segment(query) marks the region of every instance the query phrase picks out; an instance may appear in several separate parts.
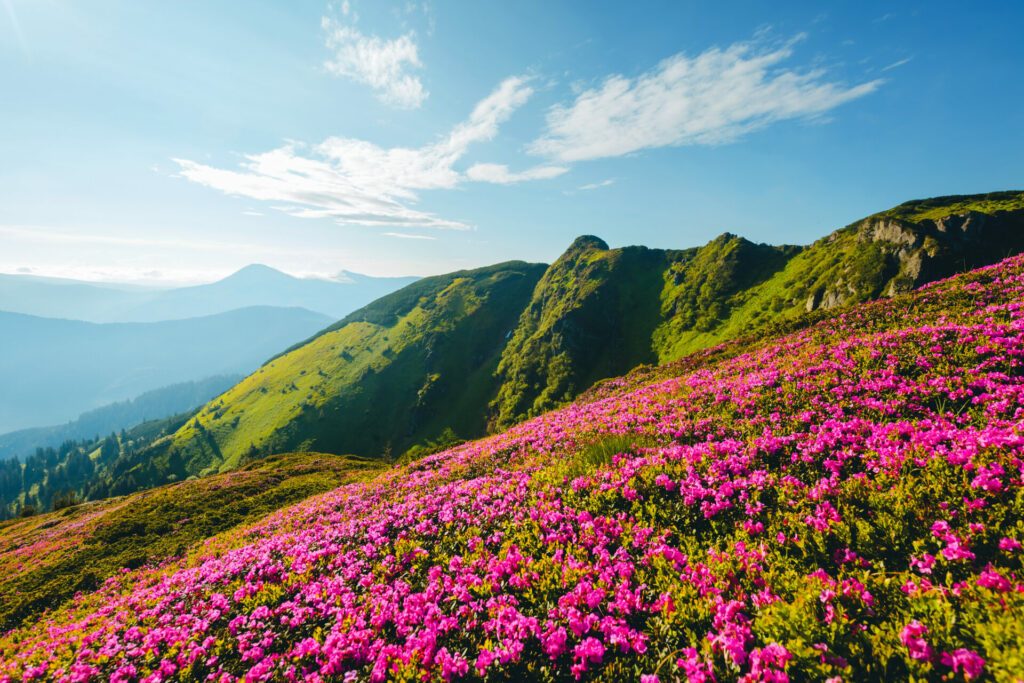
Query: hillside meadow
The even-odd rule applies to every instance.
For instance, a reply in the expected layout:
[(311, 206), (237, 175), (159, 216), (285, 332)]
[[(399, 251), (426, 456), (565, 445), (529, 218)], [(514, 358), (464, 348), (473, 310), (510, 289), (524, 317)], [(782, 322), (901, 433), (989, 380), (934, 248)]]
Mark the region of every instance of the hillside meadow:
[[(578, 402), (489, 438), (456, 447), (342, 486), (229, 532), (174, 559), (120, 573), (0, 637), (0, 680), (544, 680), (981, 680), (1010, 680), (1024, 668), (1024, 585), (1021, 581), (1024, 519), (1024, 258), (1017, 257), (886, 301), (851, 308), (802, 330), (743, 348), (713, 348), (695, 364), (685, 360), (604, 383)], [(49, 552), (41, 547), (22, 556), (26, 567)]]

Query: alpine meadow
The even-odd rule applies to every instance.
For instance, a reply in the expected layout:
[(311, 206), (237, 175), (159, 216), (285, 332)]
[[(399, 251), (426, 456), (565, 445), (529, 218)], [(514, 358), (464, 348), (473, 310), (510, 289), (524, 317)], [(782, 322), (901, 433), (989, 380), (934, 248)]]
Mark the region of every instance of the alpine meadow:
[(1024, 192), (1023, 69), (1024, 8), (1012, 3), (640, 3), (636, 4), (399, 2), (262, 3), (5, 2), (0, 18), (0, 178), (0, 683), (515, 681), (743, 682), (1024, 681)]

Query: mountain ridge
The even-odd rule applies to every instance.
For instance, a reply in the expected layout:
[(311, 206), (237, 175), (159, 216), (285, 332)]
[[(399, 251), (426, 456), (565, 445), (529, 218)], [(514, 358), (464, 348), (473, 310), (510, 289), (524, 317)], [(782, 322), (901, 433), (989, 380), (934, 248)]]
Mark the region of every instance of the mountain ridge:
[(85, 411), (178, 382), (217, 375), (249, 372), (273, 352), (329, 322), (329, 318), (301, 308), (251, 307), (197, 318), (146, 323), (98, 323), (50, 318), (0, 311), (0, 378), (7, 390), (0, 394), (0, 432), (52, 424), (74, 419)]
[[(304, 438), (310, 418), (282, 422), (274, 431), (246, 432), (246, 411), (231, 403), (230, 390), (220, 404), (211, 404), (174, 437), (175, 448), (186, 451), (210, 438), (230, 453), (227, 461), (239, 458), (243, 449), (264, 454), (299, 447), (372, 457), (395, 457), (405, 448), (441, 438), (472, 438), (487, 432), (472, 425), (498, 430), (567, 402), (600, 379), (625, 373), (639, 364), (666, 362), (780, 321), (797, 319), (816, 309), (829, 309), (907, 291), (920, 284), (1024, 250), (1024, 193), (1014, 192), (907, 202), (894, 209), (870, 215), (807, 246), (766, 246), (726, 232), (703, 246), (676, 250), (624, 247), (612, 249), (601, 238), (582, 234), (540, 275), (506, 331), (494, 375), (456, 383), (442, 373), (424, 372), (417, 382), (389, 385), (373, 372), (363, 376), (376, 387), (377, 405), (354, 399), (368, 390), (331, 379), (331, 371), (318, 384), (329, 394), (327, 400), (353, 401), (371, 411), (394, 405), (413, 406), (439, 382), (449, 385), (448, 400), (485, 396), (487, 407), (468, 420), (449, 409), (449, 418), (405, 425), (393, 441), (367, 440), (364, 435), (393, 420), (369, 414), (353, 423), (350, 416), (318, 411), (312, 441)], [(373, 302), (267, 362), (294, 363), (294, 384), (306, 386), (299, 378), (305, 367), (290, 355), (311, 353), (307, 347), (326, 334), (399, 324), (413, 309), (433, 306), (432, 298), (460, 276), (456, 273), (425, 279)], [(281, 391), (276, 380), (265, 386), (253, 375), (245, 381), (252, 391), (267, 390), (267, 408), (250, 407), (266, 413)], [(229, 414), (243, 426), (237, 431), (224, 422)], [(431, 338), (450, 341), (442, 325)], [(357, 344), (375, 343), (357, 334)], [(343, 373), (350, 362), (346, 360), (336, 370)], [(898, 228), (877, 230), (881, 224)]]
[(381, 278), (345, 272), (345, 279), (299, 278), (259, 263), (248, 265), (217, 281), (202, 284), (174, 287), (149, 287), (129, 284), (103, 283), (15, 274), (0, 274), (0, 310), (38, 316), (100, 323), (123, 322), (152, 322), (199, 317), (253, 306), (302, 307), (337, 319), (389, 292), (416, 281), (417, 277), (389, 277)]
[(622, 375), (639, 366), (654, 367), (740, 337), (753, 338), (773, 330), (796, 329), (839, 307), (900, 294), (933, 279), (1024, 250), (1024, 193), (906, 202), (896, 218), (886, 210), (861, 219), (806, 246), (758, 244), (726, 232), (702, 246), (676, 250), (641, 247), (610, 248), (600, 237), (581, 235), (551, 266), (513, 262), (423, 279), (371, 303), (270, 358), (251, 375), (150, 444), (121, 453), (110, 468), (109, 485), (122, 493), (173, 479), (229, 471), (242, 463), (277, 452), (308, 450), (405, 461), (444, 446), (499, 430), (572, 400), (605, 378)]

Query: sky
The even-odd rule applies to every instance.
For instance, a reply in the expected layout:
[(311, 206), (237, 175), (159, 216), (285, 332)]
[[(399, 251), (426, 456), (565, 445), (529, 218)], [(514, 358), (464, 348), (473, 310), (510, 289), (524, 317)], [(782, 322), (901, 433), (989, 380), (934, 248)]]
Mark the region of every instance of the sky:
[(0, 272), (157, 283), (210, 281), (256, 261), (300, 276), (325, 276), (345, 270), (375, 275), (428, 275), (515, 259), (550, 262), (579, 234), (596, 234), (614, 246), (691, 247), (726, 231), (769, 243), (807, 243), (868, 214), (913, 198), (1024, 188), (1023, 2), (910, 2), (443, 2), (200, 0), (0, 0)]

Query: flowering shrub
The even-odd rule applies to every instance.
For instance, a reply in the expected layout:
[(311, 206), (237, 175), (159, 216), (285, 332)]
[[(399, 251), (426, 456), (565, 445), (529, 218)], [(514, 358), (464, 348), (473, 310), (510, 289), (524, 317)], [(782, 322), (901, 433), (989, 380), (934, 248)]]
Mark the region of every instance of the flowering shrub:
[(1010, 679), (1024, 668), (1024, 478), (1024, 258), (1015, 258), (887, 302), (863, 307), (712, 365), (644, 383), (626, 380), (604, 388), (598, 400), (549, 413), (495, 437), (457, 447), (281, 511), (169, 566), (126, 572), (55, 612), (0, 637), (0, 681), (33, 680), (495, 680), (785, 681), (789, 680)]

